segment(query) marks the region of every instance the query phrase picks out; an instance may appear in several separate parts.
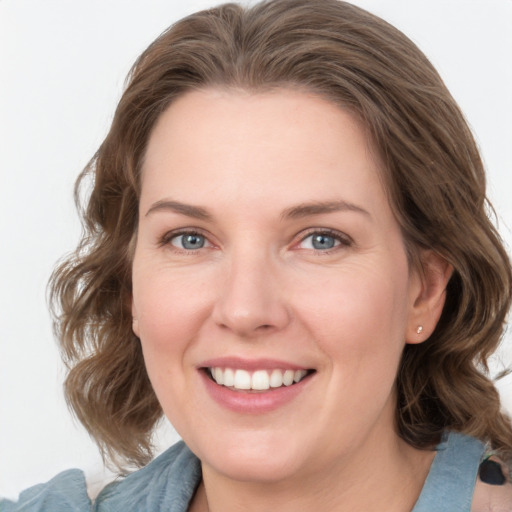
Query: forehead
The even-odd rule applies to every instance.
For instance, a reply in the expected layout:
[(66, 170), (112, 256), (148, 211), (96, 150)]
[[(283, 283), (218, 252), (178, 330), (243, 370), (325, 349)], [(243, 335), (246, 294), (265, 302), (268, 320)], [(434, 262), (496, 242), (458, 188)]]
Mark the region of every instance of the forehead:
[[(303, 201), (334, 199), (340, 194), (346, 195), (345, 199), (374, 203), (377, 195), (382, 203), (383, 190), (378, 162), (374, 157), (365, 130), (355, 117), (331, 102), (315, 94), (286, 89), (278, 89), (271, 92), (253, 93), (238, 90), (208, 89), (188, 93), (178, 98), (160, 117), (150, 137), (144, 161), (141, 202), (157, 201), (165, 192), (193, 197), (200, 201), (223, 197), (233, 199), (242, 196), (248, 201), (258, 201), (263, 196), (273, 195), (285, 202), (295, 203)], [(225, 194), (220, 194), (220, 186)]]

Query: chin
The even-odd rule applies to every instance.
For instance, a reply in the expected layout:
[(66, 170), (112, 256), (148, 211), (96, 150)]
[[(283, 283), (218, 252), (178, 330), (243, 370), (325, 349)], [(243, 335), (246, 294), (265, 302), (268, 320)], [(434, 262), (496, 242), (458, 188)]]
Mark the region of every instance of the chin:
[(247, 432), (239, 436), (235, 435), (228, 435), (224, 443), (218, 437), (214, 437), (215, 441), (205, 444), (197, 449), (191, 448), (201, 460), (203, 464), (216, 472), (234, 480), (267, 483), (285, 480), (295, 474), (301, 472), (301, 468), (306, 467), (307, 451), (305, 443), (290, 439), (289, 432), (286, 440), (278, 435), (251, 436)]
[(202, 463), (209, 466), (216, 472), (230, 479), (243, 482), (248, 482), (271, 483), (286, 480), (296, 474), (301, 466), (300, 461), (295, 457), (286, 457), (281, 454), (277, 457), (273, 454), (269, 454), (260, 452), (257, 457), (251, 458), (237, 455), (224, 457), (221, 459), (216, 459), (211, 465), (206, 459)]

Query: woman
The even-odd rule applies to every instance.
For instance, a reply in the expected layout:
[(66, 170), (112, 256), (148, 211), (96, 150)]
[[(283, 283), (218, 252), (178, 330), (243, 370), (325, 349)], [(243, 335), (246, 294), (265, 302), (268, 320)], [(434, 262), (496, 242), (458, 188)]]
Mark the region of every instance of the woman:
[[(51, 284), (63, 354), (70, 367), (66, 388), (68, 400), (109, 461), (123, 467), (148, 464), (151, 454), (150, 434), (164, 413), (184, 440), (143, 469), (106, 488), (96, 500), (96, 510), (299, 510), (464, 510), (511, 509), (511, 487), (505, 463), (512, 453), (512, 425), (500, 411), (499, 395), (483, 372), (488, 356), (497, 348), (510, 302), (511, 269), (506, 253), (486, 214), (484, 171), (476, 147), (461, 113), (429, 62), (403, 34), (365, 11), (335, 0), (317, 2), (278, 0), (244, 10), (232, 4), (192, 16), (171, 27), (137, 61), (107, 137), (78, 183), (93, 175), (94, 187), (84, 214), (86, 233), (77, 253), (55, 271)], [(82, 476), (70, 471), (20, 497), (20, 507), (90, 509)]]

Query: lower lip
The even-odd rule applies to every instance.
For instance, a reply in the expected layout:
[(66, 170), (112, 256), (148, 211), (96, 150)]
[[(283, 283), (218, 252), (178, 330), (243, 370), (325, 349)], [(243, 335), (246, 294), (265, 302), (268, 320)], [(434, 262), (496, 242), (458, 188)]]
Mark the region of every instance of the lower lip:
[(284, 386), (277, 388), (272, 388), (267, 391), (250, 392), (248, 391), (236, 391), (232, 389), (218, 384), (209, 377), (204, 370), (198, 370), (201, 376), (208, 392), (213, 399), (220, 405), (235, 412), (249, 414), (259, 414), (273, 411), (287, 404), (300, 394), (311, 379), (311, 375), (306, 377), (298, 383), (288, 386)]

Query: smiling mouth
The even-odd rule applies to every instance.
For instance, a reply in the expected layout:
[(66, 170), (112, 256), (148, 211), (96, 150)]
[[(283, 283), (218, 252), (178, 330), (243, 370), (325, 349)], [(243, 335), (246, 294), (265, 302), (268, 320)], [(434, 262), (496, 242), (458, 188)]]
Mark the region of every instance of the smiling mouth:
[(301, 370), (280, 369), (248, 371), (243, 369), (238, 369), (215, 367), (209, 367), (204, 369), (209, 378), (219, 385), (238, 391), (251, 391), (255, 392), (262, 391), (267, 391), (284, 387), (288, 387), (298, 383), (316, 371), (314, 370), (299, 369)]

